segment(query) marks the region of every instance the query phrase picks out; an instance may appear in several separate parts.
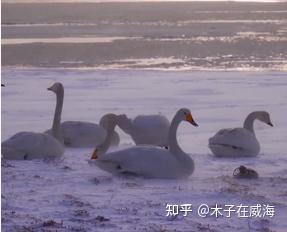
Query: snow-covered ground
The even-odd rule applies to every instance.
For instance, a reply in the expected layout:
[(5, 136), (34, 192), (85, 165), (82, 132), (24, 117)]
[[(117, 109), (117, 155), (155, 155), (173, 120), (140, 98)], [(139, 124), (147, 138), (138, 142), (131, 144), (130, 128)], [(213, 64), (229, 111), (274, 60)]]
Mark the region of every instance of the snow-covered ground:
[[(61, 81), (65, 87), (65, 98), (62, 120), (85, 120), (97, 123), (102, 115), (109, 112), (126, 114), (131, 117), (140, 114), (162, 113), (171, 119), (179, 107), (186, 107), (190, 109), (199, 127), (195, 128), (183, 122), (178, 131), (178, 139), (184, 151), (188, 152), (195, 161), (195, 172), (188, 180), (158, 180), (135, 177), (116, 177), (102, 171), (88, 163), (92, 149), (67, 149), (62, 159), (55, 161), (2, 161), (2, 231), (243, 231), (286, 231), (287, 199), (287, 101), (287, 73), (282, 72), (178, 72), (127, 70), (116, 70), (102, 71), (98, 70), (32, 69), (15, 69), (3, 68), (1, 81), (7, 85), (2, 90), (2, 141), (19, 131), (43, 131), (51, 126), (56, 97), (45, 89), (56, 81)], [(208, 138), (221, 128), (241, 126), (247, 114), (255, 110), (265, 110), (270, 112), (273, 128), (259, 122), (255, 123), (256, 134), (261, 144), (261, 152), (257, 158), (234, 159), (213, 158), (207, 146)], [(258, 204), (268, 204), (275, 207), (275, 216), (271, 218), (267, 216), (259, 218), (239, 218), (235, 212), (231, 218), (210, 216), (202, 218), (197, 215), (197, 208), (201, 203), (213, 207), (217, 204), (222, 207), (227, 204), (252, 206)], [(256, 180), (239, 180), (232, 177), (233, 170), (240, 165), (245, 165), (258, 171), (260, 178)], [(186, 204), (193, 204), (193, 211), (186, 216), (166, 217), (166, 204)], [(120, 148), (133, 145), (131, 139), (117, 128), (121, 135), (121, 143)]]

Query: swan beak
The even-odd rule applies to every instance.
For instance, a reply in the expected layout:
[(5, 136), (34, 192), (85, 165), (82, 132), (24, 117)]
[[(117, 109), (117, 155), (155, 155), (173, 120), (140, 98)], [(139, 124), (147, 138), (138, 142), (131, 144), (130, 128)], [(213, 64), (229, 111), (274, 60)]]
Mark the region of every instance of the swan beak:
[(49, 88), (46, 89), (50, 91), (52, 90), (50, 86)]
[(97, 149), (95, 149), (92, 155), (91, 159), (97, 159), (98, 158), (97, 153)]
[(273, 127), (273, 124), (270, 122), (267, 123), (267, 124), (272, 127)]
[(186, 121), (190, 122), (190, 123), (196, 127), (198, 127), (198, 125), (194, 120), (191, 114), (188, 114), (186, 117)]

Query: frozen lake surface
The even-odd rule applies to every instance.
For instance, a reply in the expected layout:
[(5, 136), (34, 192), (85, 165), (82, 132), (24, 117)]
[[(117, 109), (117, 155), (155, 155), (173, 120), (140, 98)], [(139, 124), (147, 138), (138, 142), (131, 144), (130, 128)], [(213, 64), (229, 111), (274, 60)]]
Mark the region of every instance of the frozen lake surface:
[[(186, 180), (157, 180), (134, 177), (116, 177), (102, 171), (88, 163), (92, 149), (66, 149), (63, 159), (55, 161), (2, 161), (2, 231), (243, 231), (286, 231), (287, 197), (287, 154), (286, 150), (287, 132), (287, 79), (286, 72), (177, 72), (126, 70), (95, 71), (91, 70), (41, 69), (15, 69), (3, 68), (1, 81), (7, 85), (2, 90), (2, 141), (19, 131), (44, 131), (51, 126), (56, 96), (45, 90), (55, 81), (61, 81), (66, 88), (62, 120), (85, 120), (97, 123), (102, 115), (109, 112), (126, 114), (131, 117), (141, 114), (162, 113), (170, 119), (180, 107), (188, 107), (200, 127), (195, 128), (186, 123), (182, 123), (178, 132), (178, 140), (184, 151), (188, 152), (195, 162), (195, 172)], [(213, 158), (207, 146), (208, 138), (222, 128), (241, 126), (247, 114), (256, 110), (265, 110), (270, 112), (273, 128), (259, 122), (255, 123), (256, 134), (261, 144), (261, 152), (257, 158), (234, 159)], [(275, 217), (239, 218), (234, 214), (231, 218), (210, 216), (202, 218), (197, 215), (197, 207), (201, 204), (224, 206), (228, 204), (252, 206), (258, 204), (268, 204), (275, 207)], [(241, 180), (232, 178), (233, 169), (241, 165), (245, 165), (258, 171), (260, 178), (256, 180)], [(185, 204), (193, 204), (193, 210), (188, 216), (166, 217), (166, 204)], [(117, 128), (121, 136), (121, 145), (117, 149), (133, 145), (132, 140)]]

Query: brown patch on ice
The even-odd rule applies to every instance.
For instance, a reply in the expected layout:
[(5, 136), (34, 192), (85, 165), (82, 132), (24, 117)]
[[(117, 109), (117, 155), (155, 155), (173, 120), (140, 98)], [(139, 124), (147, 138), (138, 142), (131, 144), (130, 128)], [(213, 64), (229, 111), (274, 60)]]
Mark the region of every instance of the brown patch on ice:
[(68, 170), (72, 170), (72, 168), (66, 165), (63, 167), (63, 170), (70, 171)]
[(97, 221), (102, 222), (109, 221), (111, 220), (102, 216), (98, 216), (94, 219)]
[(52, 220), (48, 220), (48, 221), (43, 222), (43, 227), (50, 227), (59, 226), (63, 226), (63, 222), (59, 223), (55, 222), (57, 221)]

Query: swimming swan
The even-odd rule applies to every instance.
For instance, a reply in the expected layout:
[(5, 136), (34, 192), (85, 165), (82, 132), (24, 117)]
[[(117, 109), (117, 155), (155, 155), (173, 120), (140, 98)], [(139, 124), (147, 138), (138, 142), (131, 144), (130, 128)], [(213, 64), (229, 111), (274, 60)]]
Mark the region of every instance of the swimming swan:
[(20, 132), (16, 134), (10, 138), (2, 142), (2, 152), (3, 158), (8, 159), (27, 160), (43, 158), (51, 158), (60, 157), (64, 152), (63, 140), (60, 125), (62, 109), (63, 105), (64, 93), (63, 85), (60, 83), (55, 83), (47, 89), (55, 93), (57, 97), (57, 100), (54, 117), (52, 128), (52, 135), (44, 133), (26, 132)]
[(133, 119), (133, 120), (126, 117), (124, 114), (119, 120), (118, 126), (126, 133), (130, 135), (136, 145), (143, 144), (158, 145), (156, 146), (168, 147), (168, 133), (170, 125), (169, 121), (165, 116), (159, 115), (140, 115)]
[[(102, 143), (103, 143), (104, 140), (107, 134), (102, 122), (106, 116), (105, 114), (101, 119), (99, 124), (81, 121), (66, 121), (62, 123), (61, 122), (61, 127), (63, 134), (64, 144), (69, 147), (94, 147)], [(120, 138), (117, 132), (115, 131), (114, 130), (112, 137), (111, 145), (113, 146), (117, 146), (120, 142)], [(51, 130), (47, 130), (46, 132), (51, 134)]]
[(260, 149), (260, 145), (255, 135), (253, 126), (255, 118), (271, 126), (273, 126), (270, 119), (269, 113), (264, 111), (256, 111), (251, 113), (247, 117), (244, 122), (243, 128), (223, 129), (217, 132), (214, 136), (209, 139), (209, 147), (215, 156), (222, 157), (253, 157), (259, 154)]
[(108, 127), (108, 135), (103, 143), (96, 148), (91, 158), (98, 167), (113, 174), (133, 174), (151, 178), (186, 178), (192, 174), (194, 169), (194, 163), (190, 156), (181, 150), (177, 142), (176, 133), (179, 125), (181, 121), (189, 121), (193, 126), (198, 126), (193, 119), (189, 109), (180, 109), (173, 118), (168, 134), (169, 150), (155, 146), (149, 145), (141, 145), (118, 151), (105, 154), (110, 144), (111, 134), (114, 130), (116, 124), (111, 122)]

